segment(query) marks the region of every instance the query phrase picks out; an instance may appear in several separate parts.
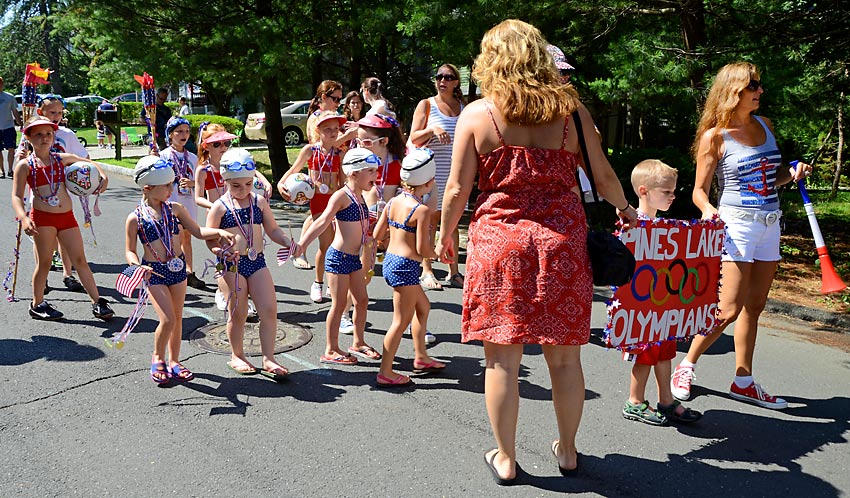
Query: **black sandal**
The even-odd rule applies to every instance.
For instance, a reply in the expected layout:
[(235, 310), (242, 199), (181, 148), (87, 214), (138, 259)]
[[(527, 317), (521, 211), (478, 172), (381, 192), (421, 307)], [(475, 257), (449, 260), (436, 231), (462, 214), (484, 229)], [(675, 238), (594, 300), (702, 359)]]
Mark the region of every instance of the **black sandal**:
[(681, 414), (677, 414), (676, 410), (680, 406), (682, 406), (680, 401), (675, 400), (669, 405), (663, 405), (659, 403), (657, 405), (657, 411), (665, 416), (669, 420), (675, 422), (687, 424), (693, 423), (701, 419), (702, 413), (683, 406), (683, 410)]

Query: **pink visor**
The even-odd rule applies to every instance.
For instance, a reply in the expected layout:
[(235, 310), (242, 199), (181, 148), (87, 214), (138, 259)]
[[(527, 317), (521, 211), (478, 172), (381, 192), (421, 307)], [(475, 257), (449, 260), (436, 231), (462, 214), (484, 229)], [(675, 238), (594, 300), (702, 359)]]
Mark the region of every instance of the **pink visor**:
[(347, 122), (347, 118), (342, 115), (328, 115), (318, 120), (316, 124), (317, 128), (320, 128), (322, 125), (324, 123), (331, 120), (337, 120), (339, 125), (339, 126), (343, 126)]
[(376, 115), (368, 115), (358, 121), (358, 125), (374, 128), (381, 128), (383, 129), (392, 128), (393, 125), (388, 121), (381, 118)]
[(237, 136), (233, 134), (226, 131), (218, 131), (203, 140), (203, 144), (207, 144), (215, 142), (220, 142), (230, 140), (237, 138)]
[(54, 131), (58, 130), (58, 125), (47, 119), (42, 117), (33, 120), (25, 126), (22, 130), (22, 134), (27, 134), (30, 129), (34, 127), (45, 125), (52, 127)]

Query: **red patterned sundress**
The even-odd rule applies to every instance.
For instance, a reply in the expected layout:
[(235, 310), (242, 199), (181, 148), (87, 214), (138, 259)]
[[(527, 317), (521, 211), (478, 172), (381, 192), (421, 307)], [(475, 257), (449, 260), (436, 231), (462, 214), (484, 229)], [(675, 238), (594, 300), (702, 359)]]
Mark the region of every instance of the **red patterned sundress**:
[[(592, 277), (586, 242), (587, 229), (581, 199), (572, 189), (576, 186), (576, 155), (564, 149), (546, 149), (506, 145), (488, 105), (487, 109), (500, 141), (500, 147), (479, 157), (479, 195), (470, 225), (462, 313), (462, 342), (481, 340), (499, 344), (528, 344), (583, 345), (589, 341), (592, 296)], [(569, 128), (569, 116), (564, 127), (565, 141)]]

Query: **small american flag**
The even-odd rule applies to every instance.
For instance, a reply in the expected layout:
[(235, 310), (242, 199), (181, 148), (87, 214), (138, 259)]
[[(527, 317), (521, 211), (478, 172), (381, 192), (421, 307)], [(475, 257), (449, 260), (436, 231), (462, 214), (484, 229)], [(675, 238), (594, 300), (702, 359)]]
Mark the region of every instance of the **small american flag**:
[(145, 269), (140, 266), (131, 265), (124, 269), (121, 274), (118, 275), (116, 282), (116, 290), (127, 297), (132, 297), (133, 292), (139, 287), (144, 280), (145, 274)]
[(291, 239), (291, 243), (288, 248), (282, 247), (278, 250), (277, 255), (277, 261), (279, 266), (283, 266), (289, 258), (291, 254), (295, 251), (296, 245), (297, 245), (293, 238)]

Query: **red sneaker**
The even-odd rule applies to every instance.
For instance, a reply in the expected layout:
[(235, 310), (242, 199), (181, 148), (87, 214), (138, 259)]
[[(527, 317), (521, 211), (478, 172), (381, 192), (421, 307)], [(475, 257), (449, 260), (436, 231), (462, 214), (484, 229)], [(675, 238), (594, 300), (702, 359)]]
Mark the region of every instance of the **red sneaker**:
[(744, 388), (740, 388), (733, 382), (730, 388), (729, 396), (735, 399), (753, 404), (770, 409), (784, 409), (788, 406), (785, 400), (771, 395), (764, 391), (760, 385), (754, 382)]
[(693, 367), (688, 367), (680, 365), (676, 367), (671, 378), (671, 390), (674, 397), (679, 400), (686, 401), (690, 398), (691, 385), (692, 380), (696, 378)]

